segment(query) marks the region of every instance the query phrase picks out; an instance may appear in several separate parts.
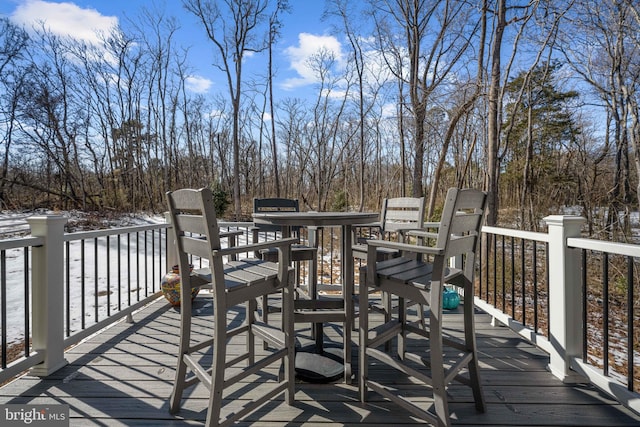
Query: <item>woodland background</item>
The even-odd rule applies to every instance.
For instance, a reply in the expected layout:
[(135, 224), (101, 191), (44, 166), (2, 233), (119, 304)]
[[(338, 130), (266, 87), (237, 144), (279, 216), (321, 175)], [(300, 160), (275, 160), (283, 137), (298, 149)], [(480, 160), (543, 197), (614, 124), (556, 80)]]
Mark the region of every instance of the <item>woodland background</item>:
[(101, 35), (102, 44), (92, 45), (53, 34), (43, 26), (27, 29), (0, 17), (0, 207), (7, 210), (50, 209), (112, 212), (165, 211), (164, 192), (178, 188), (210, 186), (230, 202), (225, 218), (247, 219), (254, 197), (278, 196), (299, 198), (305, 210), (378, 210), (383, 197), (427, 195), (429, 219), (437, 218), (442, 196), (450, 186), (484, 188), (490, 195), (487, 223), (537, 230), (544, 215), (563, 213), (568, 208), (588, 219), (589, 233), (604, 238), (631, 238), (631, 213), (638, 210), (640, 159), (640, 5), (634, 0), (480, 0), (328, 0), (323, 18), (331, 23), (349, 53), (348, 67), (337, 67), (332, 51), (319, 50), (310, 62), (319, 82), (312, 97), (274, 100), (274, 69), (249, 70), (242, 67), (245, 54), (271, 56), (281, 30), (281, 17), (295, 7), (295, 2), (267, 0), (183, 0), (184, 7), (196, 17), (211, 44), (212, 62), (226, 77), (226, 87), (209, 97), (188, 92), (185, 85), (189, 70), (184, 48), (172, 42), (181, 24), (158, 8), (141, 8), (129, 24)]

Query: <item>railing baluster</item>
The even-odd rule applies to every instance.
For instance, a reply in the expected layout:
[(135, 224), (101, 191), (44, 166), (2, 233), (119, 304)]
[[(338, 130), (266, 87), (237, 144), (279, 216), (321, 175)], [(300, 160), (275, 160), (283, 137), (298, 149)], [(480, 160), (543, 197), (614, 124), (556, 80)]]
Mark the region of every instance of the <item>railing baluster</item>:
[(145, 287), (144, 292), (145, 298), (148, 297), (148, 259), (146, 255), (147, 253), (148, 255), (148, 235), (146, 229), (144, 232), (144, 255), (145, 253), (144, 262), (144, 279)]
[(587, 363), (588, 357), (588, 338), (587, 334), (588, 328), (588, 288), (587, 279), (588, 275), (587, 250), (585, 249), (581, 249), (582, 277), (581, 276), (582, 284), (582, 317), (584, 336), (583, 342), (582, 359), (583, 363)]
[(140, 258), (139, 253), (140, 239), (139, 232), (136, 232), (135, 237), (135, 243), (136, 265), (135, 271), (136, 275), (136, 301), (139, 302), (140, 300)]
[[(493, 246), (493, 283), (494, 303), (494, 307), (495, 305), (495, 295), (497, 291), (496, 285), (497, 273), (497, 237), (493, 236), (492, 240)], [(487, 285), (487, 301), (489, 298), (489, 288)]]
[(522, 302), (522, 324), (526, 326), (527, 325), (526, 320), (526, 280), (525, 257), (525, 240), (520, 238), (521, 246), (521, 278), (522, 292), (521, 296)]
[(30, 338), (31, 334), (30, 309), (30, 293), (29, 286), (30, 282), (29, 277), (30, 266), (29, 259), (29, 248), (25, 247), (23, 251), (24, 260), (23, 267), (24, 277), (23, 281), (24, 295), (24, 322), (25, 328), (24, 351), (24, 356), (28, 357), (30, 353)]
[(80, 280), (81, 288), (81, 329), (85, 329), (86, 325), (85, 318), (85, 294), (86, 296), (85, 287), (85, 240), (83, 239), (80, 241), (81, 245), (81, 257), (80, 255), (81, 263), (81, 276)]
[(634, 298), (634, 266), (633, 257), (629, 256), (627, 258), (627, 285), (628, 289), (627, 296), (627, 361), (628, 368), (627, 377), (627, 387), (629, 391), (635, 391), (634, 376)]
[(70, 264), (71, 260), (70, 255), (70, 241), (66, 241), (64, 245), (65, 245), (65, 271), (66, 311), (66, 337), (69, 337), (71, 334), (71, 307), (70, 288), (71, 290), (70, 281)]
[(1, 343), (2, 347), (1, 352), (1, 365), (4, 370), (7, 366), (7, 305), (6, 272), (6, 251), (2, 250), (0, 253), (0, 268), (1, 272), (0, 277), (0, 293), (1, 307), (0, 305), (1, 314), (0, 318), (2, 323), (1, 328)]
[(550, 307), (549, 294), (550, 296), (549, 287), (550, 280), (549, 269), (549, 246), (548, 242), (545, 242), (545, 279), (547, 288), (546, 291), (547, 295), (546, 314), (546, 320), (547, 326), (546, 335), (547, 337), (551, 336), (550, 331)]
[(514, 319), (516, 318), (515, 309), (515, 283), (516, 271), (515, 273), (516, 268), (515, 259), (515, 238), (511, 235), (511, 315)]
[(110, 236), (106, 236), (106, 240), (105, 244), (106, 248), (106, 276), (107, 298), (107, 317), (111, 317), (111, 270), (110, 265), (111, 267), (110, 244)]
[(603, 338), (603, 375), (609, 375), (609, 363), (608, 359), (609, 349), (609, 280), (609, 273), (608, 264), (609, 258), (608, 253), (604, 252), (602, 260), (603, 276), (603, 324), (602, 328)]
[(127, 233), (127, 304), (131, 306), (131, 250), (131, 237), (130, 233)]
[[(506, 261), (505, 240), (505, 236), (501, 236), (502, 256), (502, 278), (501, 282), (502, 294), (502, 311), (506, 310), (505, 309), (506, 282), (506, 277), (505, 279), (506, 271)], [(494, 301), (494, 307), (496, 304)]]
[(162, 248), (161, 244), (162, 238), (162, 234), (161, 230), (158, 230), (158, 239), (159, 243), (158, 248), (159, 254), (157, 267), (156, 264), (156, 253), (155, 248), (156, 238), (156, 234), (155, 230), (152, 230), (152, 280), (152, 293), (155, 293), (156, 287), (157, 282), (155, 273), (157, 268), (161, 271), (162, 267), (161, 258)]
[(94, 309), (95, 323), (99, 322), (99, 302), (98, 300), (99, 296), (99, 292), (98, 257), (98, 239), (97, 236), (94, 240)]
[[(490, 252), (489, 247), (490, 249), (490, 236), (486, 235), (484, 240), (485, 244), (485, 250), (484, 254), (485, 262), (485, 270), (484, 268), (485, 280), (484, 284), (488, 290), (489, 284), (489, 273), (490, 261), (489, 256)], [(483, 287), (480, 285), (479, 294), (479, 298), (483, 299), (482, 292)]]
[(118, 311), (122, 311), (122, 276), (121, 261), (122, 257), (121, 250), (121, 234), (117, 234), (117, 265), (118, 277), (117, 281), (118, 285)]
[(533, 319), (534, 330), (538, 331), (538, 282), (537, 273), (538, 269), (537, 264), (537, 245), (536, 241), (532, 241), (533, 249), (533, 283), (533, 299), (534, 321)]

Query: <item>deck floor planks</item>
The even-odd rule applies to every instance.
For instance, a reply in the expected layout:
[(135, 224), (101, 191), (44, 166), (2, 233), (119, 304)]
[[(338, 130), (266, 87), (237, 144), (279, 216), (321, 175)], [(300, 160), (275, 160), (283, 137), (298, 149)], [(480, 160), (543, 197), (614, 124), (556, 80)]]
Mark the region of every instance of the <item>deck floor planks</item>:
[[(178, 338), (178, 311), (160, 300), (134, 315), (134, 323), (120, 322), (69, 350), (66, 354), (69, 365), (45, 379), (24, 376), (0, 389), (0, 403), (65, 403), (70, 405), (71, 425), (143, 426), (203, 425), (208, 394), (201, 384), (187, 391), (182, 410), (176, 417), (168, 414), (168, 397), (171, 391)], [(591, 386), (563, 384), (546, 370), (547, 355), (506, 328), (490, 326), (488, 315), (479, 313), (475, 319), (481, 366), (481, 378), (488, 410), (484, 415), (476, 413), (470, 389), (454, 383), (449, 390), (453, 423), (457, 426), (640, 426), (640, 418)], [(408, 425), (425, 424), (376, 394), (369, 391), (369, 401), (363, 405), (358, 400), (357, 384), (316, 384), (298, 383), (296, 387), (296, 404), (291, 407), (283, 403), (282, 397), (269, 403), (243, 419), (239, 425), (279, 426), (378, 425)], [(431, 404), (430, 393), (390, 368), (371, 364), (369, 375), (392, 381), (409, 397)], [(195, 307), (194, 325), (206, 329), (210, 324), (210, 307), (202, 295)], [(448, 313), (446, 327), (458, 331), (461, 325), (460, 313)], [(228, 410), (238, 409), (245, 401), (233, 389)], [(254, 377), (237, 385), (236, 389), (260, 393), (250, 382)], [(340, 342), (339, 328), (326, 327), (325, 331), (333, 341)], [(242, 352), (243, 345), (239, 343), (231, 345), (231, 353)], [(239, 322), (245, 314), (240, 310), (230, 315)], [(302, 337), (310, 331), (305, 325), (297, 325)], [(354, 368), (357, 369), (357, 348), (354, 348)], [(274, 369), (265, 374), (270, 377), (276, 374)]]

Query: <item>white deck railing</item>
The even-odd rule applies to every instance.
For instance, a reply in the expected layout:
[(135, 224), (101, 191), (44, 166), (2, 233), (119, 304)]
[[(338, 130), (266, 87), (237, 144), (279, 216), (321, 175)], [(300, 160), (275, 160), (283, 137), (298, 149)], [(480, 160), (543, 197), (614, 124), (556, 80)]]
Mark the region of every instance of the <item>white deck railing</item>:
[[(633, 388), (633, 380), (627, 386), (613, 376), (604, 374), (602, 368), (587, 362), (584, 352), (587, 336), (584, 329), (585, 311), (583, 289), (584, 268), (582, 250), (586, 250), (640, 259), (640, 245), (616, 243), (591, 239), (581, 238), (581, 228), (585, 222), (584, 218), (572, 216), (550, 216), (544, 219), (548, 228), (547, 233), (537, 233), (493, 227), (483, 227), (483, 234), (512, 237), (547, 244), (548, 334), (527, 326), (485, 300), (476, 296), (475, 303), (478, 307), (493, 316), (495, 320), (509, 327), (548, 353), (550, 357), (548, 368), (556, 377), (565, 382), (590, 382), (629, 408), (640, 414), (640, 394)], [(625, 340), (631, 340), (631, 349), (639, 343), (633, 341), (633, 334), (630, 330)], [(636, 279), (632, 279), (632, 283), (626, 284), (632, 293)], [(636, 359), (632, 356), (628, 362), (632, 367), (637, 364)], [(629, 311), (633, 317), (633, 308)], [(603, 358), (610, 357), (606, 353)]]
[[(29, 217), (32, 237), (0, 241), (1, 261), (5, 256), (5, 251), (26, 249), (31, 253), (30, 276), (25, 272), (25, 289), (30, 290), (30, 308), (21, 308), (31, 313), (29, 330), (32, 343), (28, 357), (21, 357), (5, 366), (0, 372), (0, 382), (28, 369), (32, 375), (46, 376), (65, 365), (64, 349), (88, 335), (126, 316), (159, 296), (159, 280), (175, 259), (171, 245), (166, 239), (167, 224), (163, 224), (79, 233), (64, 233), (65, 218), (57, 216)], [(544, 219), (549, 229), (547, 233), (537, 233), (493, 227), (484, 227), (483, 232), (488, 235), (513, 237), (545, 243), (548, 253), (548, 333), (544, 334), (525, 325), (481, 298), (475, 296), (475, 304), (503, 324), (513, 329), (549, 354), (549, 371), (565, 382), (589, 381), (635, 411), (640, 412), (639, 394), (610, 376), (603, 374), (601, 369), (585, 362), (583, 356), (584, 341), (581, 272), (581, 250), (585, 249), (617, 254), (640, 259), (640, 246), (607, 242), (581, 238), (580, 234), (584, 219), (572, 216), (551, 216)], [(143, 298), (137, 298), (125, 307), (70, 336), (65, 337), (65, 321), (69, 315), (64, 298), (70, 293), (64, 286), (65, 280), (74, 280), (79, 278), (68, 278), (71, 264), (80, 260), (69, 258), (64, 242), (82, 241), (151, 230), (158, 230), (162, 243), (152, 249), (159, 252), (153, 264), (153, 273), (136, 285), (147, 289)], [(6, 300), (6, 275), (11, 273), (3, 261), (0, 268), (5, 289), (3, 295)], [(136, 245), (135, 252), (143, 257), (150, 257), (147, 245)], [(223, 223), (226, 228), (236, 226), (248, 230), (251, 223)], [(118, 259), (105, 257), (100, 259), (100, 266), (108, 260), (115, 265)], [(3, 303), (2, 319), (6, 322), (6, 303)], [(104, 266), (108, 271), (112, 266)]]

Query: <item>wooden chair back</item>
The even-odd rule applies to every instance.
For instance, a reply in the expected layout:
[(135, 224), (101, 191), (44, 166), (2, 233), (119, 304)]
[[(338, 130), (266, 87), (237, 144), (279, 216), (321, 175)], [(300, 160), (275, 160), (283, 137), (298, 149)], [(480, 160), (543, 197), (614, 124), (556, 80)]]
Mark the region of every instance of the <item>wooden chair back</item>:
[[(221, 249), (221, 243), (212, 192), (207, 187), (200, 190), (186, 189), (179, 189), (168, 194), (167, 199), (172, 224), (174, 228), (176, 246), (178, 257), (178, 263), (181, 274), (182, 286), (188, 288), (199, 285), (190, 281), (196, 280), (194, 275), (183, 273), (191, 270), (192, 261), (194, 257), (204, 260), (203, 264), (208, 270), (222, 272), (223, 268), (222, 258), (212, 256), (213, 251)], [(213, 289), (214, 295), (224, 295), (224, 280), (213, 281), (219, 285), (220, 289)]]
[[(299, 212), (299, 202), (297, 199), (279, 198), (254, 198), (254, 213), (288, 212)], [(281, 231), (281, 227), (276, 225), (262, 224), (255, 224), (255, 226), (259, 232), (276, 232)], [(300, 227), (292, 229), (294, 236)]]
[(448, 260), (454, 257), (459, 261), (457, 263), (460, 267), (460, 260), (464, 261), (463, 274), (468, 280), (472, 279), (474, 270), (475, 256), (486, 206), (487, 194), (475, 189), (466, 189), (450, 188), (447, 193), (438, 232), (436, 247), (444, 249), (443, 259)]
[(380, 217), (382, 236), (386, 233), (391, 233), (411, 228), (416, 229), (422, 228), (424, 223), (425, 197), (416, 198), (412, 197), (399, 197), (397, 198), (385, 198), (382, 205)]

